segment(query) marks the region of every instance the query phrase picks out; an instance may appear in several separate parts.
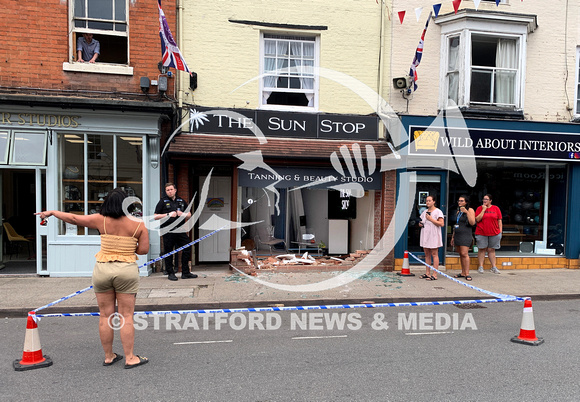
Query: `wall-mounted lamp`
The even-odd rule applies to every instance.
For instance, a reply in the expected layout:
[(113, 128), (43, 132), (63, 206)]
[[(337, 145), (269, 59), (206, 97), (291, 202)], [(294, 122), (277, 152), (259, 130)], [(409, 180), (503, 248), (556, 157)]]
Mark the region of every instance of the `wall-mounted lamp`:
[(193, 72), (191, 72), (190, 76), (190, 80), (189, 87), (193, 90), (195, 90), (196, 89), (198, 85), (197, 78), (197, 73)]
[(169, 71), (169, 67), (168, 66), (164, 66), (162, 61), (161, 60), (158, 64), (158, 68), (161, 74), (165, 74)]
[(150, 86), (150, 81), (148, 77), (140, 77), (140, 86), (143, 93), (148, 93)]

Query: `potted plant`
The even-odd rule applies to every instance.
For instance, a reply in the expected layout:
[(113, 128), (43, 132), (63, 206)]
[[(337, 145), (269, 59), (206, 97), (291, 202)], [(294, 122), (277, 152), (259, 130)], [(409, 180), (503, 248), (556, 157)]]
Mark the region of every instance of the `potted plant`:
[(318, 243), (318, 247), (321, 251), (323, 256), (324, 255), (328, 255), (328, 249), (323, 241), (321, 241)]

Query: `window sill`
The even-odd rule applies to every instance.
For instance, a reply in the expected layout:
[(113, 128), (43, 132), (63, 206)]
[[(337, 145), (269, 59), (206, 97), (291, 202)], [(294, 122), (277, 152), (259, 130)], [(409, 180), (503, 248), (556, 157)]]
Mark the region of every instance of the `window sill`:
[(464, 117), (483, 118), (511, 119), (516, 120), (524, 120), (524, 115), (523, 110), (521, 110), (510, 108), (503, 108), (488, 106), (490, 107), (480, 107), (482, 106), (474, 107), (473, 106), (468, 108), (466, 107), (461, 107), (460, 109)]
[(63, 62), (63, 71), (76, 72), (101, 73), (100, 74), (132, 75), (133, 75), (133, 67), (128, 66), (124, 65), (110, 64), (100, 63), (75, 63)]
[(318, 113), (318, 110), (314, 107), (297, 106), (289, 105), (264, 104), (259, 107), (260, 110), (281, 111), (284, 112), (297, 112), (314, 113)]

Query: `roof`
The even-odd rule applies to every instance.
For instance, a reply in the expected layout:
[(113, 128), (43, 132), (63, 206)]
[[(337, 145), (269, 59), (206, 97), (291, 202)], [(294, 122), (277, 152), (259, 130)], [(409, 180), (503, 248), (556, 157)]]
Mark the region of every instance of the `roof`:
[(366, 145), (374, 147), (376, 158), (392, 153), (390, 148), (385, 141), (355, 141), (277, 138), (267, 138), (267, 143), (260, 144), (258, 138), (251, 136), (241, 136), (198, 134), (183, 134), (175, 137), (168, 151), (170, 155), (175, 157), (194, 156), (200, 156), (225, 157), (247, 152), (260, 150), (264, 158), (271, 159), (294, 159), (327, 160), (334, 151), (340, 155), (340, 148), (345, 144), (351, 151), (354, 144), (359, 144), (363, 158), (366, 158)]

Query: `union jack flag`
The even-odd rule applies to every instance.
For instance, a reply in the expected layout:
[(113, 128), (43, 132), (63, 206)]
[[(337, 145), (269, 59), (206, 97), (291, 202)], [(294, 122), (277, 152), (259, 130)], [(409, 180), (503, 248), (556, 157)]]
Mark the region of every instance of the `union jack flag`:
[(172, 67), (185, 72), (190, 73), (190, 71), (173, 37), (169, 27), (164, 13), (161, 7), (161, 0), (158, 0), (159, 15), (160, 31), (159, 35), (161, 40), (162, 60), (163, 66)]
[[(418, 45), (416, 51), (412, 64), (411, 64), (409, 76), (410, 75), (413, 86), (413, 90), (416, 91), (418, 87), (416, 83), (417, 79), (418, 79), (416, 69), (419, 64), (420, 64), (423, 53), (424, 42), (425, 36), (428, 26), (430, 20), (433, 12), (430, 12), (425, 26), (423, 31)], [(409, 91), (410, 93), (410, 88)]]

